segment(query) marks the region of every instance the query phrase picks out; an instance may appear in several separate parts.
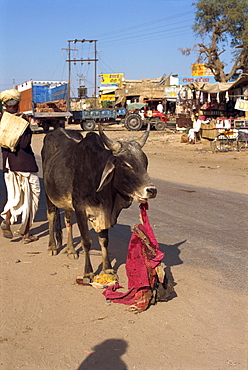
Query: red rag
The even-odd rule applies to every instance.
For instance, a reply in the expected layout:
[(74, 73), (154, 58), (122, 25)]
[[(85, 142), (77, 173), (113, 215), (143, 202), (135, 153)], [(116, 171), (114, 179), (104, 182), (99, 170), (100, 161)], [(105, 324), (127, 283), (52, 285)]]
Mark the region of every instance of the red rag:
[[(103, 293), (108, 300), (121, 303), (128, 305), (135, 305), (139, 312), (144, 310), (147, 308), (152, 297), (152, 287), (155, 280), (156, 274), (155, 268), (161, 261), (165, 254), (159, 250), (159, 247), (152, 229), (150, 225), (146, 210), (148, 210), (148, 204), (146, 203), (140, 205), (140, 211), (143, 223), (136, 226), (136, 230), (133, 231), (131, 237), (128, 248), (128, 252), (126, 262), (126, 272), (128, 279), (128, 291), (125, 293), (118, 292), (117, 289), (121, 287), (118, 285), (111, 287), (107, 287)], [(149, 239), (150, 248), (149, 250), (137, 231), (137, 229), (143, 232), (148, 240)]]

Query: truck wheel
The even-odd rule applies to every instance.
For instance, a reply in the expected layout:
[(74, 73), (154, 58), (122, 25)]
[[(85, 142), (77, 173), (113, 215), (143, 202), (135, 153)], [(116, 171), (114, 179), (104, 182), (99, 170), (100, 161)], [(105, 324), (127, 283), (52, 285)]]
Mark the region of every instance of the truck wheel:
[(42, 125), (44, 132), (48, 132), (50, 127), (50, 124), (47, 122), (43, 122)]
[(155, 129), (158, 131), (162, 131), (164, 130), (166, 126), (164, 122), (159, 120), (160, 121), (157, 121), (154, 125)]
[(140, 116), (136, 114), (129, 114), (125, 121), (125, 127), (129, 130), (137, 131), (141, 129), (143, 125), (143, 124), (142, 120)]
[(82, 121), (81, 124), (80, 123), (82, 129), (86, 131), (94, 131), (95, 127), (95, 122), (92, 120), (85, 120), (87, 121)]
[(57, 129), (60, 127), (62, 127), (59, 121), (56, 121), (53, 126), (55, 131)]

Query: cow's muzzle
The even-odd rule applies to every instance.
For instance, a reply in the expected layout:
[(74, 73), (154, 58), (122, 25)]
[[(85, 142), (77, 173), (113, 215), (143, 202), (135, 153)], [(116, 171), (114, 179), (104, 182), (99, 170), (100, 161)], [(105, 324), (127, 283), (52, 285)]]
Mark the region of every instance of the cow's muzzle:
[(141, 195), (136, 193), (134, 194), (134, 198), (137, 202), (142, 203), (146, 203), (148, 199), (155, 198), (157, 194), (157, 189), (154, 187), (145, 187)]

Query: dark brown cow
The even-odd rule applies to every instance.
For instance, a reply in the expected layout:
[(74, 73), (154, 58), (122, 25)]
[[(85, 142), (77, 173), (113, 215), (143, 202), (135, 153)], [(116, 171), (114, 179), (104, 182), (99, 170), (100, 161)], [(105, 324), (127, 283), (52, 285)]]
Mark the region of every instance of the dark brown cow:
[(53, 228), (59, 208), (65, 209), (65, 220), (68, 231), (67, 250), (69, 258), (79, 258), (73, 246), (72, 225), (72, 217), (75, 210), (78, 227), (80, 231), (82, 247), (85, 253), (85, 265), (84, 276), (92, 280), (93, 272), (89, 254), (92, 242), (88, 226), (88, 220), (97, 233), (102, 252), (103, 263), (102, 270), (106, 272), (113, 271), (111, 265), (108, 254), (108, 229), (116, 224), (118, 216), (122, 209), (130, 206), (133, 199), (139, 202), (146, 202), (148, 198), (155, 198), (157, 191), (147, 172), (148, 159), (142, 150), (150, 131), (150, 125), (137, 142), (133, 140), (128, 142), (112, 141), (107, 137), (99, 126), (99, 135), (92, 132), (88, 133), (84, 139), (79, 132), (67, 131), (61, 128), (46, 135), (42, 150), (42, 154), (44, 185), (47, 199), (47, 215), (49, 223), (49, 255), (55, 255), (62, 246), (61, 228)]

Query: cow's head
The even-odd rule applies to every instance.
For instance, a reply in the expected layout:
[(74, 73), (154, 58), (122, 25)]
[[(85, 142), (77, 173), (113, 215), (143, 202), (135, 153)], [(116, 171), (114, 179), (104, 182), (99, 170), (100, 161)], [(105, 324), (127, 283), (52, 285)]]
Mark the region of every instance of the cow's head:
[(145, 144), (150, 132), (150, 124), (148, 124), (147, 129), (140, 139), (126, 142), (114, 141), (107, 137), (99, 124), (99, 133), (103, 142), (111, 151), (113, 155), (109, 159), (104, 169), (99, 187), (97, 191), (100, 191), (105, 185), (111, 181), (114, 175), (113, 183), (118, 192), (124, 195), (132, 198), (141, 203), (145, 203), (150, 198), (155, 198), (157, 193), (155, 186), (152, 183), (147, 171), (148, 161), (146, 156), (142, 149)]

